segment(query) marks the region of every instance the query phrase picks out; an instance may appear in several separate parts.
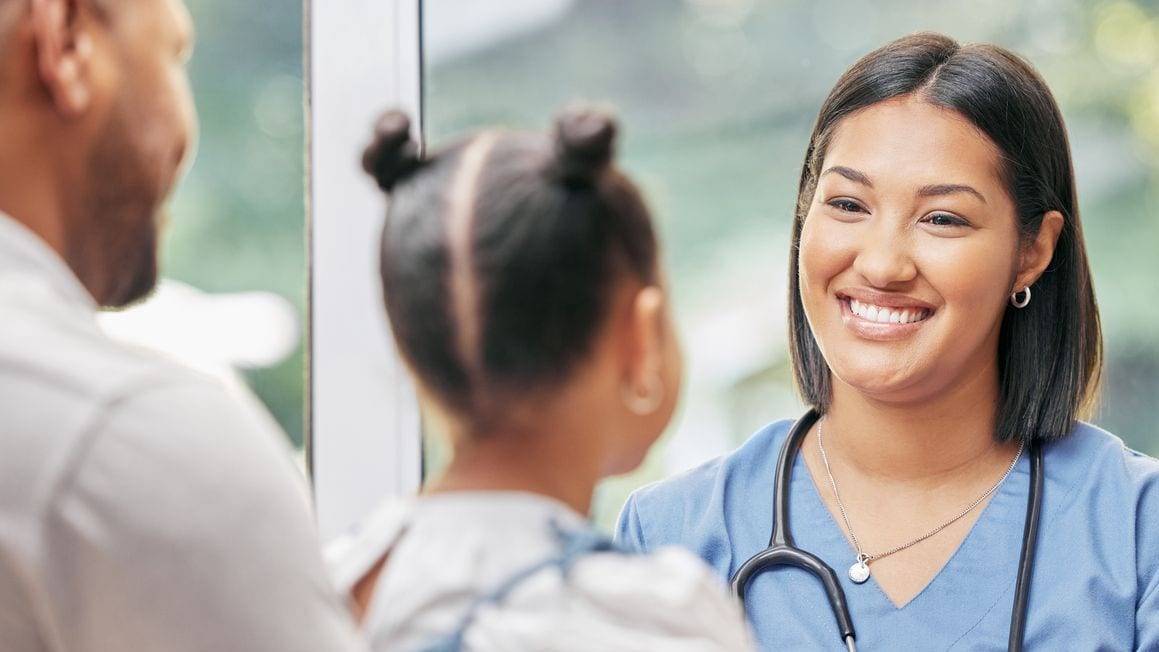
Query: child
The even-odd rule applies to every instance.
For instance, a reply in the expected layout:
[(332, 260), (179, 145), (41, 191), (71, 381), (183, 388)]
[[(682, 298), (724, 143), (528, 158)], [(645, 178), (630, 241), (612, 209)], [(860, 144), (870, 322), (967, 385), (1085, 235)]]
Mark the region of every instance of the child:
[(609, 113), (573, 107), (559, 115), (553, 136), (484, 130), (424, 159), (410, 136), (407, 116), (391, 111), (380, 120), (362, 163), (390, 198), (382, 246), (381, 272), (386, 306), (400, 353), (415, 376), (423, 402), (450, 434), (454, 455), (449, 467), (413, 501), (389, 501), (354, 534), (330, 549), (340, 587), (352, 593), (376, 650), (745, 650), (751, 645), (738, 608), (694, 555), (674, 547), (648, 555), (627, 555), (592, 529), (585, 517), (598, 479), (635, 468), (671, 418), (679, 391), (681, 367), (651, 219), (637, 188), (611, 163), (617, 125)]

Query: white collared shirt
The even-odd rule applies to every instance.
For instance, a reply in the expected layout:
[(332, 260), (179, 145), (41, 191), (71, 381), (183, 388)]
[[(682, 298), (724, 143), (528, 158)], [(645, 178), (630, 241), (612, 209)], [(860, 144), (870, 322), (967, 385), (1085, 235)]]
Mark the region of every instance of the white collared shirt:
[(366, 649), (324, 572), (303, 481), (291, 462), (287, 443), (268, 415), (234, 399), (219, 383), (148, 352), (109, 339), (97, 328), (93, 299), (55, 252), (22, 224), (0, 214), (0, 647), (4, 652), (243, 651), (312, 652)]

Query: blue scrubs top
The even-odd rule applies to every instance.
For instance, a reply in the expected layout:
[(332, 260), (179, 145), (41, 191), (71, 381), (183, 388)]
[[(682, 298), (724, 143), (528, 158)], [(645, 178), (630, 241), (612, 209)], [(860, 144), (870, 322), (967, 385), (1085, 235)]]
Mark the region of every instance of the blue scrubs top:
[[(1032, 576), (1024, 645), (1027, 650), (1159, 650), (1159, 461), (1127, 449), (1121, 440), (1091, 425), (1079, 423), (1067, 438), (1044, 447), (1043, 509)], [(860, 650), (1006, 650), (1028, 496), (1029, 460), (1025, 454), (982, 512), (961, 545), (928, 586), (901, 608), (895, 606), (873, 581), (856, 586), (846, 574), (856, 554), (823, 503), (800, 455), (792, 467), (789, 520), (796, 545), (817, 555), (836, 570), (845, 590)], [(767, 547), (771, 529), (775, 460), (792, 422), (782, 420), (759, 431), (736, 451), (680, 475), (642, 488), (630, 496), (619, 519), (617, 538), (628, 547), (645, 550), (668, 544), (685, 546), (704, 558), (726, 582), (748, 558)], [(756, 576), (747, 589), (747, 610), (761, 649), (845, 650), (821, 583), (799, 568), (779, 567)]]

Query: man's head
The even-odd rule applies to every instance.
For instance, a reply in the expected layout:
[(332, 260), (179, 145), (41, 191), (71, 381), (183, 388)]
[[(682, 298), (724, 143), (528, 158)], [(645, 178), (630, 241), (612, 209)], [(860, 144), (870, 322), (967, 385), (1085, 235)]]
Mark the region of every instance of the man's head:
[(101, 306), (122, 306), (146, 295), (157, 279), (157, 250), (162, 204), (175, 183), (194, 137), (195, 119), (185, 66), (192, 40), (190, 19), (182, 0), (0, 0), (0, 209), (31, 227), (59, 252)]

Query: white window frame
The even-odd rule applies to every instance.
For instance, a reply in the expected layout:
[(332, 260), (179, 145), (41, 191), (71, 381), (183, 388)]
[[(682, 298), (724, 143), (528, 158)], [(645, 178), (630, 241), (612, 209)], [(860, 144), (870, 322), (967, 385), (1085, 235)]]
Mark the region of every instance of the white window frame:
[(307, 465), (312, 480), (320, 536), (326, 541), (353, 525), (385, 495), (413, 495), (420, 485), (422, 461), (421, 422), (414, 390), (392, 343), (382, 301), (378, 267), (380, 233), (385, 206), (383, 196), (359, 167), (360, 154), (370, 137), (373, 121), (386, 106), (401, 107), (412, 116), (415, 135), (421, 135), (421, 0), (306, 0), (308, 172), (309, 304), (308, 414), (306, 439)]

